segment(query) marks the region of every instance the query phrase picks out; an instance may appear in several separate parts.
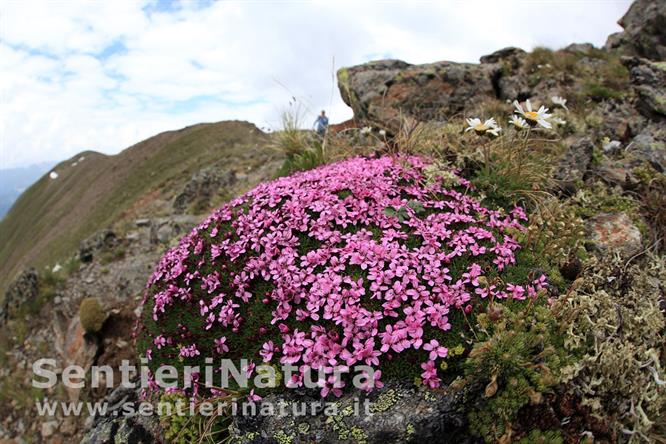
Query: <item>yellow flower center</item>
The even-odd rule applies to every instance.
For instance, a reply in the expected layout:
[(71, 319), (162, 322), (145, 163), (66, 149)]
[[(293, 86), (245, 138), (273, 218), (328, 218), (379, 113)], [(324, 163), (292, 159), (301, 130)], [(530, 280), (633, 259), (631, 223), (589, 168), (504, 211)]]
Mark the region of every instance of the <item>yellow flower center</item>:
[(475, 131), (482, 132), (486, 130), (486, 126), (482, 123), (479, 123), (474, 127)]
[(533, 111), (527, 111), (529, 112), (525, 112), (525, 117), (530, 120), (536, 121), (538, 117), (538, 113)]

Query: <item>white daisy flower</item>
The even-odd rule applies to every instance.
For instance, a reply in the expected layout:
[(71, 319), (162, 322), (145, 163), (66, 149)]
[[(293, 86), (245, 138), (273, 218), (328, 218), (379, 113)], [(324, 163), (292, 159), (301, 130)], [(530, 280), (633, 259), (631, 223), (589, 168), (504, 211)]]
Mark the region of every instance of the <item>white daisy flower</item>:
[(520, 114), (528, 121), (532, 124), (536, 124), (543, 127), (548, 129), (552, 128), (552, 124), (547, 121), (551, 116), (548, 112), (548, 108), (541, 106), (538, 111), (533, 111), (531, 103), (529, 99), (525, 102), (526, 106), (525, 110), (516, 99), (513, 104), (516, 109), (516, 111)]
[(551, 122), (561, 126), (566, 124), (566, 121), (558, 117), (553, 116), (550, 120)]
[(360, 134), (365, 135), (370, 134), (372, 131), (372, 127), (368, 126), (365, 126), (367, 127), (363, 127), (360, 131)]
[(50, 171), (49, 178), (53, 180), (58, 178), (58, 173), (54, 171), (52, 171), (51, 173)]
[(529, 125), (527, 121), (521, 117), (513, 114), (509, 120), (509, 123), (519, 130), (528, 129)]
[(566, 107), (567, 100), (559, 96), (552, 96), (551, 99), (552, 103), (557, 106), (559, 106), (563, 108), (568, 111), (567, 105)]
[(383, 130), (379, 130), (379, 135), (383, 137), (386, 136), (386, 131), (382, 129)]
[(478, 118), (467, 118), (466, 120), (469, 126), (465, 129), (465, 133), (466, 132), (474, 130), (479, 135), (489, 134), (494, 136), (498, 136), (501, 129), (497, 123), (494, 118), (487, 119), (484, 123)]

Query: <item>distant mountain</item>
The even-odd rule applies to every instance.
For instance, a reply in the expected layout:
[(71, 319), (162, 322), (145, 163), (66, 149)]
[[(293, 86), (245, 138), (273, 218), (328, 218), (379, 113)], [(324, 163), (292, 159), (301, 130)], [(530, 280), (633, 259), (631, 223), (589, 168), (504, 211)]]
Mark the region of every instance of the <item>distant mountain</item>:
[[(133, 218), (152, 216), (170, 211), (173, 198), (195, 174), (205, 168), (220, 169), (233, 169), (243, 175), (249, 167), (263, 164), (271, 151), (266, 148), (269, 136), (250, 123), (238, 121), (225, 122), (200, 124), (159, 134), (111, 156), (89, 151), (81, 153), (50, 168), (42, 167), (41, 173), (55, 172), (58, 177), (52, 178), (46, 173), (24, 191), (0, 222), (0, 290), (22, 269), (28, 265), (43, 267), (75, 252), (81, 241), (96, 231)], [(3, 178), (8, 177), (12, 174), (2, 174)]]
[(2, 219), (22, 192), (26, 190), (31, 185), (53, 166), (56, 162), (41, 162), (24, 167), (4, 169), (0, 169), (0, 219)]

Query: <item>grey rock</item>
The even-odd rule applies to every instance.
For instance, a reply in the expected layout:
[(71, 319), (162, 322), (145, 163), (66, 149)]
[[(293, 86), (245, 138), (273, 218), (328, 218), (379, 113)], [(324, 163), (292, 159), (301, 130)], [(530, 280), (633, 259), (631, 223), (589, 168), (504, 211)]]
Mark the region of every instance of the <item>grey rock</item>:
[[(294, 405), (298, 413), (303, 403), (322, 402), (316, 394), (310, 396), (304, 392), (290, 391), (284, 394), (267, 396), (262, 403), (269, 403), (276, 409), (284, 402), (286, 415), (240, 415), (242, 409), (238, 409), (239, 414), (234, 416), (231, 431), (237, 443), (275, 443), (287, 437), (293, 443), (326, 443), (349, 442), (388, 443), (457, 442), (462, 443), (477, 442), (468, 434), (465, 407), (469, 395), (465, 391), (446, 393), (415, 387), (412, 383), (388, 382), (385, 387), (368, 394), (348, 393), (334, 400), (337, 407), (326, 414), (323, 408), (315, 415), (294, 415)], [(261, 403), (257, 411), (261, 411)]]
[(3, 325), (7, 319), (12, 318), (23, 304), (36, 298), (39, 294), (39, 275), (35, 268), (28, 268), (21, 273), (9, 286), (5, 294), (2, 304), (0, 319), (0, 325)]
[(626, 144), (647, 125), (647, 119), (639, 113), (634, 104), (627, 100), (617, 102), (613, 101), (606, 101), (597, 105), (597, 111), (604, 117), (599, 128), (593, 134), (600, 138), (605, 137), (612, 139), (617, 140)]
[(157, 239), (160, 243), (167, 243), (173, 236), (173, 227), (169, 224), (164, 224), (158, 228), (156, 233)]
[(641, 113), (648, 117), (662, 121), (666, 119), (666, 62), (654, 62), (641, 58), (633, 57), (622, 59), (623, 64), (629, 69), (632, 86), (638, 97), (638, 108)]
[(636, 0), (623, 17), (617, 23), (624, 28), (623, 32), (612, 34), (608, 39), (605, 46), (606, 49), (619, 52), (628, 55), (636, 55), (656, 60), (666, 60), (666, 2), (662, 0)]
[(574, 141), (569, 148), (560, 161), (555, 173), (555, 179), (559, 182), (562, 187), (575, 187), (576, 182), (581, 181), (588, 170), (592, 159), (592, 154), (594, 145), (590, 138), (585, 137)]
[(130, 242), (135, 242), (141, 239), (141, 234), (137, 231), (132, 231), (128, 233), (127, 233), (125, 237), (126, 240)]
[(666, 171), (666, 126), (653, 124), (647, 127), (630, 142), (626, 150), (629, 158), (650, 163), (656, 170), (662, 172)]
[(167, 243), (173, 239), (188, 232), (200, 222), (200, 218), (192, 215), (174, 215), (169, 217), (154, 220), (150, 232), (150, 241), (152, 244)]
[(504, 59), (510, 58), (514, 58), (516, 56), (521, 56), (527, 53), (523, 50), (516, 47), (508, 47), (495, 51), (488, 55), (481, 56), (479, 61), (483, 64), (496, 63)]
[(221, 171), (217, 168), (208, 168), (200, 171), (194, 174), (181, 191), (175, 198), (173, 204), (173, 209), (176, 214), (182, 214), (190, 204), (195, 203), (207, 205), (210, 200), (220, 189), (231, 186), (236, 182), (237, 178), (233, 171)]
[(626, 189), (631, 188), (636, 182), (632, 169), (631, 162), (627, 159), (611, 159), (606, 157), (602, 159), (601, 164), (594, 168), (597, 176), (610, 185), (616, 185)]
[(79, 249), (79, 258), (81, 262), (88, 263), (92, 261), (94, 254), (101, 251), (107, 251), (113, 248), (119, 244), (119, 241), (114, 232), (108, 229), (104, 229), (95, 233), (95, 234), (81, 242)]
[(347, 68), (343, 68), (338, 71), (338, 85), (343, 99), (353, 110), (356, 119), (394, 132), (399, 126), (401, 117), (409, 117), (421, 121), (437, 121), (464, 111), (465, 107), (482, 97), (495, 97), (495, 91), (492, 80), (493, 74), (498, 68), (492, 64), (473, 64), (446, 62), (418, 65), (412, 65), (396, 60), (384, 60)]
[(586, 55), (590, 54), (595, 48), (593, 44), (589, 43), (574, 43), (565, 47), (564, 50), (565, 51), (573, 53), (578, 53)]
[[(103, 400), (109, 404), (106, 416), (97, 415), (86, 422), (86, 432), (80, 443), (85, 444), (146, 444), (162, 442), (159, 432), (159, 424), (156, 416), (145, 416), (132, 413), (137, 411), (140, 403), (139, 390), (119, 386)], [(133, 412), (128, 414), (130, 410), (129, 406)]]

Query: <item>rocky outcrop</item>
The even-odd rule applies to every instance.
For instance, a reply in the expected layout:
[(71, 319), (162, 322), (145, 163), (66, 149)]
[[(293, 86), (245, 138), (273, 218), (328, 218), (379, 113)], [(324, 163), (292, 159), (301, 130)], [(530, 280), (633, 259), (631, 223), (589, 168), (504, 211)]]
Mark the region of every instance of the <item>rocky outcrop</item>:
[(34, 268), (29, 268), (21, 273), (10, 285), (5, 294), (3, 302), (0, 308), (0, 327), (10, 318), (14, 316), (19, 308), (26, 302), (36, 299), (39, 294), (39, 276), (37, 272)]
[(95, 254), (113, 249), (118, 244), (118, 240), (114, 232), (108, 229), (104, 229), (99, 231), (92, 236), (82, 241), (79, 248), (79, 258), (84, 264), (92, 261)]
[(189, 215), (175, 215), (167, 218), (157, 218), (150, 221), (150, 241), (155, 244), (168, 242), (174, 238), (188, 232), (200, 222), (200, 217)]
[[(424, 388), (419, 389), (412, 383), (391, 382), (381, 389), (366, 395), (355, 393), (345, 394), (335, 402), (325, 415), (324, 403), (316, 392), (311, 396), (291, 390), (281, 395), (270, 395), (261, 402), (276, 408), (284, 404), (285, 416), (235, 415), (231, 429), (236, 442), (247, 444), (285, 442), (319, 443), (354, 442), (381, 443), (440, 443), (457, 442), (462, 444), (476, 442), (467, 429), (467, 420), (465, 412), (466, 391), (445, 393), (441, 391), (433, 392)], [(303, 405), (311, 406), (313, 402), (322, 404), (317, 415), (302, 414)], [(259, 404), (256, 411), (263, 407)]]
[(223, 171), (218, 168), (207, 168), (192, 175), (190, 181), (186, 183), (182, 190), (176, 197), (173, 202), (174, 213), (179, 214), (184, 213), (188, 206), (192, 204), (203, 205), (208, 205), (212, 197), (222, 188), (231, 186), (237, 181), (235, 172), (229, 170)]
[(343, 99), (353, 110), (356, 118), (362, 121), (370, 121), (392, 130), (398, 127), (402, 116), (411, 117), (421, 121), (432, 120), (442, 120), (447, 116), (455, 115), (463, 111), (469, 102), (485, 96), (494, 98), (495, 94), (492, 79), (496, 66), (448, 62), (440, 62), (422, 65), (413, 65), (397, 60), (384, 60), (348, 68), (344, 68), (338, 71), (339, 88)]
[(636, 0), (625, 14), (617, 23), (624, 28), (623, 32), (613, 34), (607, 39), (606, 49), (618, 51), (628, 55), (636, 55), (656, 60), (666, 60), (666, 3), (662, 0)]
[(646, 59), (633, 57), (631, 58), (624, 58), (623, 62), (630, 72), (632, 86), (636, 92), (638, 99), (638, 109), (647, 117), (655, 119), (662, 119), (666, 118), (666, 62), (652, 62)]
[(106, 415), (96, 415), (89, 418), (86, 424), (86, 433), (80, 444), (149, 444), (163, 442), (159, 434), (159, 422), (155, 416), (148, 416), (139, 414), (140, 390), (128, 388), (122, 386), (115, 389), (105, 400), (108, 404), (108, 409)]
[(584, 176), (588, 169), (592, 158), (594, 144), (590, 138), (585, 137), (576, 140), (571, 144), (568, 150), (560, 161), (555, 173), (555, 178), (559, 183), (560, 188), (566, 191), (573, 191), (577, 183), (583, 180)]

